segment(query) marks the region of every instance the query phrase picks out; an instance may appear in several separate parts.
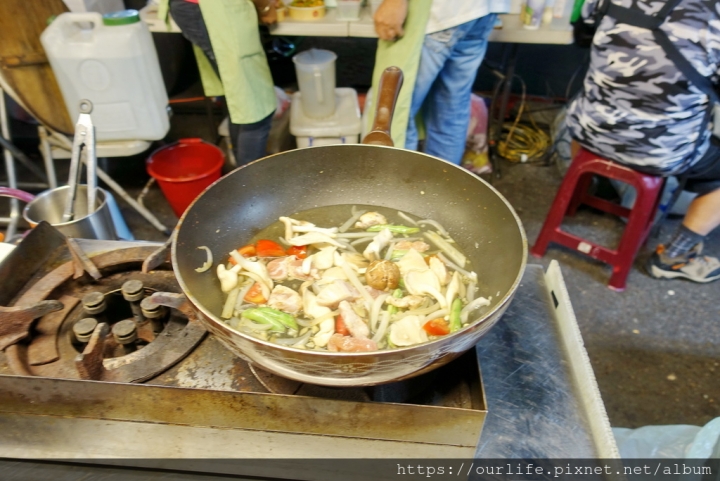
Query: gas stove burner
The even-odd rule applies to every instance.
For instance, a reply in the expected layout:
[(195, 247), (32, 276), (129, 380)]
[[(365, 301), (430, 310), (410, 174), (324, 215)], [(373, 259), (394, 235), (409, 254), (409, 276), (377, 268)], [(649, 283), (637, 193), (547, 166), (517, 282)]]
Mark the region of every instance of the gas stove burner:
[(77, 271), (77, 258), (58, 267), (34, 283), (14, 304), (21, 306), (41, 306), (57, 299), (62, 305), (61, 309), (41, 316), (29, 332), (29, 337), (6, 348), (9, 367), (17, 374), (58, 378), (96, 380), (120, 382), (142, 382), (159, 374), (183, 359), (203, 338), (206, 332), (196, 321), (194, 312), (182, 303), (181, 290), (172, 271), (167, 263), (148, 273), (141, 271), (142, 263), (157, 250), (156, 245), (115, 250), (92, 257), (91, 261), (99, 275), (79, 275)]
[[(457, 376), (449, 372), (445, 366), (433, 371), (408, 379), (380, 385), (364, 387), (333, 387), (317, 385), (290, 380), (263, 370), (249, 363), (250, 372), (261, 385), (271, 393), (278, 394), (307, 396), (321, 398), (360, 402), (411, 403), (429, 403), (431, 398), (436, 397), (439, 391), (448, 390), (448, 383), (439, 378), (438, 371), (443, 372), (446, 379), (456, 380)], [(462, 361), (456, 360), (453, 365), (458, 366)]]

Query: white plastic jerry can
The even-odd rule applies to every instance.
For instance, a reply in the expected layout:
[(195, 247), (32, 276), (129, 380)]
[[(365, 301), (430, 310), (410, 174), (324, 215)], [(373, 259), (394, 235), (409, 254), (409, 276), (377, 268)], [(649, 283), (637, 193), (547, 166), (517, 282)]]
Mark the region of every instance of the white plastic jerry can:
[(61, 14), (42, 32), (41, 41), (59, 85), (71, 119), (78, 119), (80, 100), (89, 99), (93, 105), (91, 116), (96, 128), (96, 141), (125, 140), (158, 140), (163, 138), (169, 130), (168, 100), (152, 36), (136, 10), (126, 10), (103, 15), (95, 12)]

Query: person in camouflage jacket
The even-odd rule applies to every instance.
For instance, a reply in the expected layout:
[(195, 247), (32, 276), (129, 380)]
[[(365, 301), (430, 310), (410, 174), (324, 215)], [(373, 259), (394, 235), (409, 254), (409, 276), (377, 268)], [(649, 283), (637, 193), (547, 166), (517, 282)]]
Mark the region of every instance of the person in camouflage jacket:
[[(712, 105), (711, 99), (682, 73), (657, 42), (651, 30), (624, 23), (607, 14), (603, 15), (603, 2), (608, 1), (648, 15), (657, 14), (666, 2), (659, 0), (586, 0), (582, 16), (588, 24), (595, 22), (597, 30), (592, 40), (590, 64), (581, 91), (568, 107), (567, 123), (574, 140), (586, 149), (642, 172), (665, 176), (674, 175), (686, 178), (686, 188), (698, 194), (689, 207), (682, 224), (669, 243), (659, 246), (648, 261), (648, 273), (657, 278), (684, 278), (698, 282), (709, 282), (720, 278), (720, 260), (701, 255), (703, 239), (720, 224), (720, 139), (713, 137), (708, 120)], [(720, 3), (716, 0), (681, 0), (659, 26), (683, 56), (702, 75), (717, 85), (720, 72)]]

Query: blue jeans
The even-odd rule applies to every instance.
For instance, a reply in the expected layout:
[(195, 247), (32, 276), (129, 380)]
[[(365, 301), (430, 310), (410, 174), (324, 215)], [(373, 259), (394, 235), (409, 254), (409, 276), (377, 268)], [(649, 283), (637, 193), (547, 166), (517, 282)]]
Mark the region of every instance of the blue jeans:
[(426, 35), (423, 46), (418, 73), (413, 92), (405, 148), (417, 151), (418, 134), (415, 118), (418, 112), (422, 113), (426, 130), (425, 152), (457, 164), (461, 162), (464, 153), (471, 106), (471, 91), (477, 72), (486, 52), (489, 35), (494, 27), (497, 15), (492, 13), (485, 16), (446, 30)]

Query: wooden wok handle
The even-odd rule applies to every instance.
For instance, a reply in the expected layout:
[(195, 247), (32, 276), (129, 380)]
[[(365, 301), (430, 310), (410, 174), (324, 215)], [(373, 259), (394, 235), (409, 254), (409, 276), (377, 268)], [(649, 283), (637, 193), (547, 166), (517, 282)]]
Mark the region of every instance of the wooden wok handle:
[(403, 81), (403, 74), (401, 68), (392, 66), (385, 69), (382, 75), (379, 83), (378, 94), (376, 97), (376, 107), (374, 121), (371, 131), (367, 134), (363, 140), (363, 144), (388, 146), (393, 148), (394, 144), (390, 134), (390, 130), (396, 103)]

